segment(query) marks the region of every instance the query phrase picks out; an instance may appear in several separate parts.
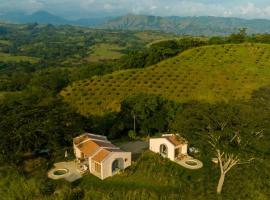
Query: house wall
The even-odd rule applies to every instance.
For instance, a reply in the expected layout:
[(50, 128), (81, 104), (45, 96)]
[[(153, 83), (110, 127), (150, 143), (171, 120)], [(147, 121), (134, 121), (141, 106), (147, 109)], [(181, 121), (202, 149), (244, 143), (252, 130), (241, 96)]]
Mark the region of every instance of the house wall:
[(95, 164), (96, 162), (91, 159), (89, 159), (89, 167), (90, 173), (91, 173), (96, 176), (102, 179), (102, 164), (101, 167), (101, 172), (99, 173), (95, 171)]
[(149, 142), (149, 149), (154, 152), (156, 153), (160, 153), (160, 145), (165, 144), (167, 146), (168, 150), (168, 157), (169, 159), (174, 161), (175, 159), (175, 146), (166, 139), (164, 138), (151, 138)]
[[(104, 179), (113, 175), (112, 172), (112, 165), (113, 161), (119, 158), (123, 159), (123, 170), (131, 165), (131, 152), (112, 152), (108, 157), (103, 160), (102, 165), (102, 179)], [(125, 160), (126, 158), (126, 162)]]
[(77, 148), (75, 144), (73, 144), (74, 153), (76, 158), (81, 159), (81, 151)]
[(187, 154), (188, 152), (187, 153), (188, 149), (187, 151), (188, 145), (187, 144), (183, 144), (181, 148), (182, 148), (181, 151), (182, 154)]

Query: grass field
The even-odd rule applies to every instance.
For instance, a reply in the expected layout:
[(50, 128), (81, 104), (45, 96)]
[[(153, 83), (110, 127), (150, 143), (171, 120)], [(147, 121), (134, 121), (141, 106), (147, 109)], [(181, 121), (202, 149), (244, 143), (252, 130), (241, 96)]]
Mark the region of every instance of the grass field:
[(8, 46), (12, 44), (12, 42), (8, 40), (0, 40), (0, 45), (7, 45)]
[(0, 92), (0, 104), (1, 104), (4, 98), (5, 94), (5, 92)]
[(97, 44), (92, 47), (90, 51), (91, 52), (88, 58), (88, 61), (97, 62), (97, 61), (108, 60), (118, 59), (123, 55), (120, 51), (124, 49), (124, 48), (115, 44), (109, 44), (103, 43), (101, 44)]
[(163, 34), (159, 32), (138, 32), (140, 33), (136, 33), (135, 36), (139, 38), (139, 39), (144, 41), (148, 43), (156, 42), (160, 41), (167, 40), (175, 38), (174, 35)]
[(192, 49), (184, 52), (180, 55), (162, 62), (154, 66), (143, 69), (136, 69), (121, 71), (101, 77), (95, 77), (89, 80), (84, 80), (76, 82), (64, 89), (61, 93), (65, 100), (77, 109), (82, 115), (101, 115), (108, 111), (119, 111), (121, 101), (128, 97), (142, 92), (158, 95), (177, 102), (186, 102), (192, 100), (204, 101), (212, 103), (222, 101), (237, 100), (246, 100), (250, 98), (252, 91), (266, 85), (270, 84), (270, 45), (260, 44), (250, 44), (230, 45), (225, 45), (209, 46)]
[(39, 62), (38, 61), (39, 59), (37, 58), (25, 56), (17, 56), (5, 53), (0, 53), (0, 61), (5, 62), (16, 62), (27, 61), (33, 63)]
[[(188, 193), (188, 191), (202, 183), (204, 174), (208, 174), (207, 169), (203, 169), (195, 171), (188, 170), (178, 165), (151, 152), (147, 151), (140, 158), (137, 162), (122, 174), (109, 178), (104, 181), (101, 181), (91, 175), (84, 176), (79, 185), (87, 190), (95, 189), (97, 197), (100, 195), (99, 200), (105, 194), (109, 192), (112, 199), (116, 199), (117, 195), (122, 198), (127, 199), (159, 199), (177, 199), (181, 196), (189, 196), (187, 195), (179, 195), (180, 192), (184, 192)], [(196, 192), (192, 195), (201, 194), (203, 197), (203, 191), (198, 187)], [(93, 194), (86, 192), (85, 197), (92, 197)], [(211, 173), (215, 175), (215, 172)]]

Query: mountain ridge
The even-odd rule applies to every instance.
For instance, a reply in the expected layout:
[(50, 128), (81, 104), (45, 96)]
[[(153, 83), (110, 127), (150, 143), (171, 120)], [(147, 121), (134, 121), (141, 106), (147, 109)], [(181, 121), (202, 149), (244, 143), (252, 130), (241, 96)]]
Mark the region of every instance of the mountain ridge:
[(142, 15), (128, 14), (123, 16), (115, 17), (93, 18), (85, 18), (74, 20), (69, 20), (52, 14), (45, 11), (40, 11), (30, 14), (21, 13), (21, 12), (5, 14), (0, 16), (0, 20), (8, 22), (19, 23), (34, 23), (60, 25), (75, 25), (101, 29), (122, 30), (149, 31), (158, 31), (182, 35), (207, 35), (205, 36), (214, 35), (227, 35), (235, 32), (241, 28), (247, 28), (247, 32), (250, 34), (257, 33), (270, 33), (270, 20), (266, 19), (245, 19), (232, 17), (232, 18), (208, 16), (189, 17), (171, 16), (166, 17), (146, 15)]

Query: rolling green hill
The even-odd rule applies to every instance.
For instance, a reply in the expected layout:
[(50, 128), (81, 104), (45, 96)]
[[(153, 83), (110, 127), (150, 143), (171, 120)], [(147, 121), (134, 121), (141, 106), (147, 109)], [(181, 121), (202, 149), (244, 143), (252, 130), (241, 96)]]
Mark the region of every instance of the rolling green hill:
[(266, 85), (270, 84), (270, 63), (268, 62), (270, 58), (270, 45), (260, 44), (242, 44), (240, 45), (233, 45), (211, 46), (196, 48), (186, 51), (180, 55), (145, 69), (120, 71), (101, 77), (95, 77), (89, 80), (84, 80), (76, 82), (64, 89), (61, 93), (65, 100), (77, 109), (82, 115), (101, 115), (108, 111), (119, 111), (121, 101), (130, 96), (143, 92), (153, 94), (160, 95), (168, 99), (178, 102), (186, 102), (192, 100), (204, 101), (214, 103), (214, 102), (234, 100), (239, 99), (245, 100), (249, 98), (253, 90)]

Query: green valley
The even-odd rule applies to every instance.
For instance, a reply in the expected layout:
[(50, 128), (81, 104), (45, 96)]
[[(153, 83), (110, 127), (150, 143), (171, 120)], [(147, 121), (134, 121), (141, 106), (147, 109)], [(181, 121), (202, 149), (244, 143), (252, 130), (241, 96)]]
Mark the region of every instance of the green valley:
[[(195, 37), (183, 35), (179, 36), (152, 31), (105, 30), (66, 25), (42, 25), (34, 23), (21, 25), (0, 23), (0, 199), (15, 200), (34, 199), (85, 200), (92, 199), (117, 200), (122, 199), (159, 200), (198, 200), (229, 200), (233, 199), (262, 200), (270, 200), (270, 111), (270, 34), (247, 35), (248, 31), (244, 28), (230, 35), (209, 37), (205, 36)], [(82, 170), (83, 165), (78, 165), (78, 155), (74, 154), (74, 139), (87, 132), (95, 134), (107, 146), (110, 140), (115, 146), (116, 155), (121, 151), (132, 152), (132, 156), (124, 159), (130, 164), (124, 169), (112, 163), (107, 165), (114, 176), (99, 180), (88, 168), (85, 173), (73, 182), (49, 179), (55, 177), (53, 172), (66, 176), (72, 176)], [(173, 159), (163, 158), (149, 147), (150, 138), (158, 138), (164, 133), (178, 133), (188, 144), (186, 158), (192, 164), (187, 155), (202, 162), (203, 168), (189, 169), (175, 163), (174, 158), (181, 159), (175, 152), (184, 146), (173, 148)], [(225, 159), (238, 161), (226, 176), (221, 193), (216, 191), (221, 173), (217, 151), (221, 151)], [(56, 171), (51, 171), (55, 164), (64, 161), (70, 162), (69, 169), (60, 165)], [(90, 138), (85, 137), (77, 146)], [(102, 166), (96, 164), (97, 171)], [(87, 163), (89, 157), (84, 157)]]

